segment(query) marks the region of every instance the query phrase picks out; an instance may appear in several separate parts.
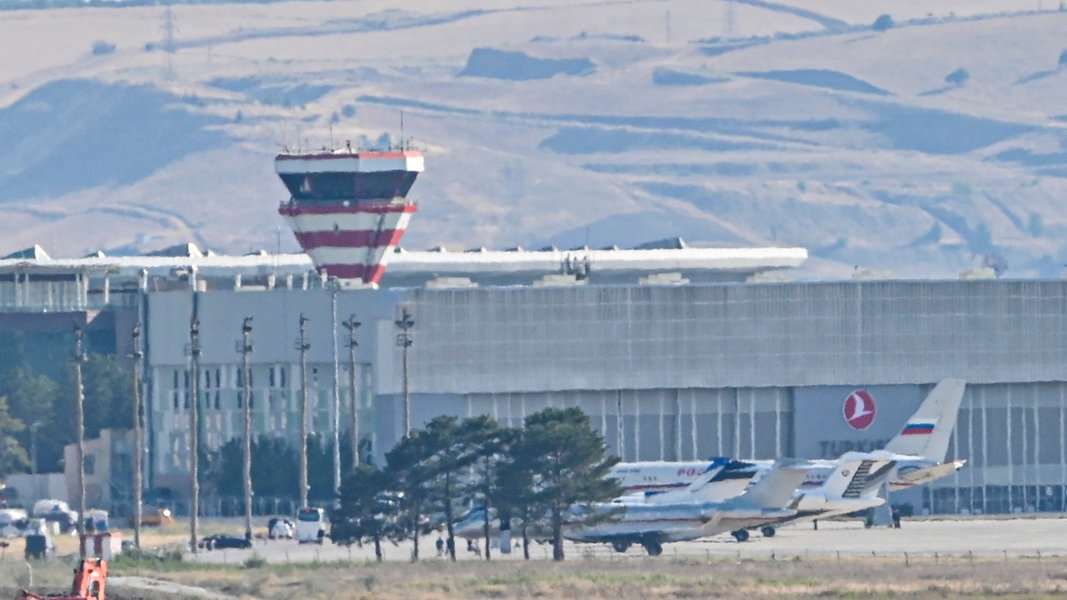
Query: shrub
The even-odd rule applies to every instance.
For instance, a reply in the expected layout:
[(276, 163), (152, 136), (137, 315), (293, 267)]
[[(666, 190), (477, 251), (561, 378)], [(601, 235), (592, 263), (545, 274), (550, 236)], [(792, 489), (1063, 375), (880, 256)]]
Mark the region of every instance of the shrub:
[(1067, 66), (1067, 49), (1066, 49), (1060, 54), (1058, 64), (1061, 67)]
[(873, 22), (872, 28), (876, 31), (883, 32), (893, 27), (895, 24), (891, 16), (887, 14), (882, 14)]

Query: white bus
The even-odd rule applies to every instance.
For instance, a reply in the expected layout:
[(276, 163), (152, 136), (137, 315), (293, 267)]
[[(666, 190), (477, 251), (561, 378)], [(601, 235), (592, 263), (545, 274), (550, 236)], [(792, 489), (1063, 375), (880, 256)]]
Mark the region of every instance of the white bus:
[(296, 527), (296, 536), (299, 543), (315, 543), (322, 544), (325, 538), (326, 530), (326, 514), (324, 508), (312, 507), (304, 507), (299, 510), (297, 514)]

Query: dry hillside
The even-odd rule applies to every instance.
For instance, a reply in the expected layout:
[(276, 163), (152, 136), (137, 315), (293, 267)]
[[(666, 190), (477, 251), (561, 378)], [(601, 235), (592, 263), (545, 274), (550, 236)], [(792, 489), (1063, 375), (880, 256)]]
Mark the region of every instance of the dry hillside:
[[(280, 147), (317, 147), (349, 140), (364, 147), (410, 142), (427, 152), (427, 170), (411, 193), (421, 205), (403, 243), (408, 247), (627, 246), (678, 235), (693, 244), (806, 246), (814, 256), (801, 276), (847, 276), (854, 268), (889, 269), (904, 277), (946, 277), (986, 262), (1015, 277), (1057, 276), (1066, 260), (1067, 213), (1060, 208), (1067, 184), (1061, 57), (1067, 13), (1051, 2), (1024, 5), (1006, 0), (877, 3), (849, 1), (541, 0), (526, 2), (459, 0), (446, 3), (348, 0), (0, 11), (3, 69), (0, 73), (0, 216), (6, 224), (1, 254), (39, 243), (55, 256), (148, 251), (188, 240), (225, 253), (298, 248), (275, 210), (286, 194), (272, 172), (272, 157)], [(872, 27), (884, 13), (893, 19), (889, 28)]]

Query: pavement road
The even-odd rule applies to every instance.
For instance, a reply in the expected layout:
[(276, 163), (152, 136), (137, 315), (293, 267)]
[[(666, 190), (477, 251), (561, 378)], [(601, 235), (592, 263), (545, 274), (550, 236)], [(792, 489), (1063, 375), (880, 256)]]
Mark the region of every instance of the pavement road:
[[(696, 541), (665, 544), (663, 557), (686, 556), (720, 559), (786, 560), (792, 557), (814, 558), (871, 557), (899, 557), (903, 560), (942, 557), (1006, 558), (1023, 556), (1042, 557), (1067, 556), (1067, 518), (1042, 516), (999, 519), (987, 518), (904, 520), (900, 529), (884, 527), (864, 528), (862, 522), (820, 522), (816, 531), (810, 523), (783, 526), (773, 538), (764, 538), (754, 531), (749, 541), (740, 544), (727, 534)], [(272, 563), (327, 562), (362, 562), (375, 560), (372, 545), (344, 547), (332, 544), (300, 544), (293, 540), (257, 540), (251, 549), (202, 550), (196, 555), (187, 555), (187, 560), (206, 563), (242, 563), (254, 555)], [(614, 559), (638, 558), (647, 556), (639, 546), (633, 546), (625, 553), (616, 553), (606, 544), (574, 544), (567, 541), (564, 552), (569, 557), (591, 556)], [(413, 551), (411, 541), (396, 545), (387, 542), (382, 545), (386, 560), (408, 561)], [(419, 555), (422, 560), (436, 559), (435, 534), (420, 538)], [(531, 544), (531, 559), (550, 560), (552, 548), (546, 544)], [(466, 541), (457, 540), (457, 560), (482, 560), (481, 555), (466, 550)], [(502, 554), (494, 545), (493, 560), (522, 560), (521, 549), (516, 548), (509, 554)]]

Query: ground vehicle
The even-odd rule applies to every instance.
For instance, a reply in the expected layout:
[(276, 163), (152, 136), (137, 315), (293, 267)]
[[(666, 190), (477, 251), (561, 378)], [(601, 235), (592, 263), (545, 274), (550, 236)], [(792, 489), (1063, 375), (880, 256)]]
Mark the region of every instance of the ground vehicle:
[(106, 600), (107, 561), (100, 558), (86, 558), (81, 560), (79, 567), (75, 569), (73, 581), (70, 594), (65, 596), (46, 596), (27, 590), (21, 590), (16, 596), (15, 600)]
[(65, 533), (77, 529), (79, 515), (77, 511), (72, 511), (66, 501), (54, 499), (43, 499), (38, 501), (34, 504), (31, 516), (38, 518), (42, 518), (48, 521), (58, 523), (60, 531)]
[[(174, 519), (169, 508), (164, 508), (147, 505), (144, 505), (142, 512), (141, 524), (144, 526), (160, 526), (174, 523)], [(133, 519), (131, 516), (131, 523)]]
[(278, 517), (273, 517), (268, 522), (267, 526), (269, 539), (292, 539), (294, 536), (295, 525), (292, 520)]
[(22, 534), (22, 531), (28, 526), (28, 516), (25, 510), (14, 508), (2, 508), (0, 511), (0, 537), (16, 537)]
[(28, 560), (33, 559), (42, 560), (46, 558), (50, 553), (54, 552), (50, 538), (45, 535), (34, 534), (25, 536), (25, 558)]
[(231, 548), (251, 548), (251, 541), (243, 536), (238, 536), (223, 534), (213, 534), (200, 540), (198, 547), (208, 550)]
[(314, 507), (304, 507), (299, 510), (297, 514), (296, 531), (296, 536), (299, 543), (317, 543), (322, 544), (324, 540), (326, 531), (326, 514), (324, 508)]
[(84, 525), (85, 531), (90, 533), (95, 532), (106, 532), (109, 528), (109, 515), (106, 510), (98, 509), (88, 509)]
[(29, 519), (23, 531), (23, 535), (25, 539), (25, 559), (43, 559), (55, 553), (54, 543), (46, 521), (43, 519)]

